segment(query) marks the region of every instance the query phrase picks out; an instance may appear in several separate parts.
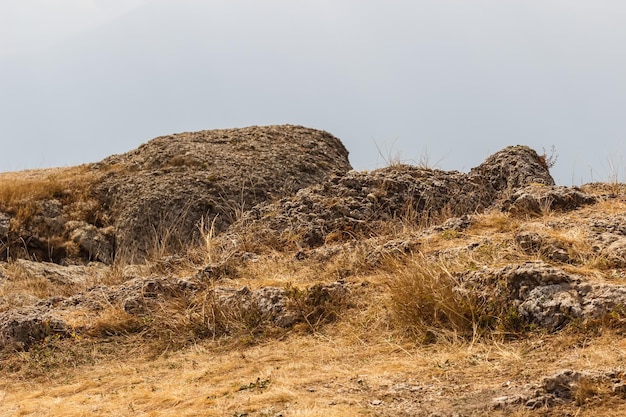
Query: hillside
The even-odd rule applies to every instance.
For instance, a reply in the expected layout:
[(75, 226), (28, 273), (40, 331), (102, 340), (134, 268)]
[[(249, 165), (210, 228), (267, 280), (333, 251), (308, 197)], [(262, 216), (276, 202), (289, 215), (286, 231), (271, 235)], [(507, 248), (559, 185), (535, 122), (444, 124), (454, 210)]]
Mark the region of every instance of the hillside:
[(270, 126), (179, 134), (154, 139), (138, 149), (91, 165), (0, 174), (0, 415), (67, 416), (93, 415), (268, 416), (564, 416), (619, 416), (626, 413), (626, 343), (623, 338), (626, 298), (626, 189), (618, 183), (557, 187), (549, 173), (550, 158), (524, 146), (508, 146), (466, 173), (399, 164), (372, 171), (352, 172), (342, 142), (328, 133), (296, 126)]

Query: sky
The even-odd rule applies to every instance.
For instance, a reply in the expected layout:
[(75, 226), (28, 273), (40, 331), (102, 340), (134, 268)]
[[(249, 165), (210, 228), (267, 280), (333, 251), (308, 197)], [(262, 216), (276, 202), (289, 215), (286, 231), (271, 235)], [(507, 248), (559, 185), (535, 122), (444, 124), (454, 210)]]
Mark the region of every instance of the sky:
[(0, 0), (0, 172), (99, 161), (109, 155), (129, 151), (157, 136), (186, 131), (290, 123), (325, 130), (340, 138), (349, 151), (354, 169), (375, 169), (389, 162), (424, 163), (440, 169), (466, 171), (505, 146), (523, 144), (559, 157), (551, 172), (559, 185), (578, 185), (592, 181), (626, 181), (626, 2), (619, 0), (98, 0)]

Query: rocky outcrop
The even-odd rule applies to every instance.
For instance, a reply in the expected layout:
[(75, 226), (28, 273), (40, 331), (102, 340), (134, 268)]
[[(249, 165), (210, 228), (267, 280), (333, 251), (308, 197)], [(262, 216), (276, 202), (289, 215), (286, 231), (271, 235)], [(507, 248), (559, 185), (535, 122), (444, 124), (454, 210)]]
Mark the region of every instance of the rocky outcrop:
[(54, 335), (61, 336), (66, 336), (70, 330), (65, 322), (51, 314), (48, 309), (41, 307), (28, 307), (0, 313), (0, 349), (11, 348), (21, 350), (28, 350), (32, 344)]
[[(10, 224), (11, 216), (6, 213), (4, 213), (0, 211), (0, 239), (6, 238), (9, 232), (10, 228)], [(1, 239), (0, 242), (2, 241)]]
[[(93, 263), (86, 265), (74, 265), (64, 266), (53, 263), (45, 262), (40, 262), (18, 259), (12, 263), (12, 272), (5, 271), (6, 278), (13, 280), (17, 279), (32, 278), (43, 279), (55, 284), (64, 285), (68, 286), (73, 285), (80, 286), (89, 281), (94, 281), (105, 276), (110, 271), (104, 265), (97, 263)], [(0, 264), (0, 275), (4, 269), (3, 264)], [(13, 276), (19, 274), (20, 276)]]
[(515, 191), (511, 196), (502, 203), (503, 209), (517, 216), (536, 216), (549, 213), (552, 211), (569, 211), (574, 210), (582, 206), (596, 203), (597, 199), (578, 188), (550, 186), (532, 184)]
[(567, 245), (560, 241), (550, 236), (546, 233), (542, 233), (534, 230), (522, 229), (517, 232), (514, 237), (520, 248), (525, 253), (531, 255), (540, 255), (552, 261), (566, 263), (571, 261), (571, 260)]
[(71, 242), (75, 244), (80, 258), (97, 261), (110, 265), (113, 261), (115, 253), (115, 228), (111, 226), (104, 228), (99, 228), (91, 224), (79, 221), (70, 221), (65, 224), (66, 234)]
[[(157, 328), (168, 326), (161, 321), (169, 321), (165, 308), (168, 304), (185, 303), (201, 306), (200, 310), (213, 312), (199, 319), (202, 328), (215, 336), (230, 334), (242, 326), (275, 326), (286, 330), (301, 322), (313, 327), (336, 319), (339, 311), (347, 307), (350, 293), (349, 285), (343, 282), (336, 282), (328, 284), (317, 284), (303, 290), (266, 286), (254, 289), (217, 286), (209, 287), (206, 283), (192, 279), (153, 277), (131, 279), (123, 284), (114, 286), (97, 285), (67, 298), (57, 296), (46, 300), (41, 300), (29, 306), (9, 309), (0, 313), (0, 350), (7, 347), (20, 350), (28, 350), (32, 344), (52, 336), (64, 337), (70, 334), (90, 334), (99, 314), (111, 308), (115, 308), (146, 323), (154, 323)], [(76, 267), (66, 267), (50, 264), (50, 270), (43, 273), (66, 280), (66, 273), (77, 272)], [(93, 318), (73, 328), (64, 321), (62, 317), (75, 315), (78, 311)], [(68, 269), (64, 273), (57, 269)]]
[(534, 150), (526, 146), (510, 146), (494, 154), (487, 158), (484, 163), (477, 167), (472, 169), (468, 175), (474, 182), (478, 183), (492, 195), (514, 190), (533, 184), (554, 185), (554, 181), (550, 174), (544, 157), (539, 156)]
[(350, 172), (342, 177), (335, 177), (320, 185), (300, 190), (296, 195), (284, 198), (275, 203), (264, 203), (254, 208), (229, 230), (233, 234), (252, 233), (271, 246), (315, 247), (331, 241), (374, 236), (393, 226), (425, 224), (481, 211), (493, 205), (503, 194), (534, 183), (550, 184), (554, 183), (546, 167), (541, 164), (539, 156), (532, 149), (522, 146), (506, 148), (487, 159), (483, 164), (466, 174), (454, 171), (448, 172), (405, 165), (393, 166), (369, 172)]
[(626, 285), (592, 284), (577, 275), (567, 273), (563, 270), (542, 262), (528, 262), (520, 265), (511, 265), (497, 269), (487, 269), (470, 273), (463, 278), (466, 286), (462, 291), (481, 293), (484, 298), (495, 304), (504, 305), (515, 309), (521, 318), (527, 322), (552, 331), (560, 329), (569, 322), (576, 319), (600, 319), (605, 315), (626, 304)]
[(584, 405), (586, 400), (598, 394), (600, 390), (608, 397), (612, 397), (617, 400), (623, 400), (625, 396), (626, 386), (623, 381), (625, 376), (622, 371), (580, 371), (569, 369), (563, 369), (543, 378), (540, 383), (529, 384), (518, 393), (495, 398), (492, 401), (492, 409), (505, 409), (520, 406), (534, 410), (546, 410), (573, 402), (578, 406)]
[(37, 193), (22, 192), (25, 197), (0, 204), (0, 260), (22, 258), (66, 264), (96, 260), (110, 265), (117, 256), (127, 262), (144, 261), (147, 255), (157, 255), (179, 249), (206, 233), (218, 233), (224, 230), (248, 209), (259, 203), (292, 194), (301, 188), (317, 184), (334, 175), (342, 175), (351, 169), (347, 151), (340, 141), (329, 133), (299, 126), (284, 125), (194, 132), (159, 137), (126, 154), (112, 156), (99, 163), (77, 167), (68, 170), (42, 171), (38, 178), (34, 173), (22, 187), (32, 187)]
[(258, 203), (294, 193), (298, 189), (319, 183), (334, 175), (343, 175), (351, 168), (347, 158), (348, 153), (339, 140), (326, 132), (297, 126), (285, 125), (184, 133), (156, 138), (132, 152), (108, 158), (93, 168), (110, 172), (96, 188), (95, 193), (107, 211), (116, 230), (116, 255), (139, 260), (152, 250), (183, 245), (199, 237), (199, 223), (205, 218), (205, 227), (213, 226), (216, 233), (225, 229), (245, 211)]

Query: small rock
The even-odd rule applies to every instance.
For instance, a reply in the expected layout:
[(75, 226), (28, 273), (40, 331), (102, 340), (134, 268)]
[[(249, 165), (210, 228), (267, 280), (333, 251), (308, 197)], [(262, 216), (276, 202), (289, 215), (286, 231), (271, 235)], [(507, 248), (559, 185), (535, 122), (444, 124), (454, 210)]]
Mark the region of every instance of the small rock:
[(0, 212), (0, 237), (4, 237), (8, 235), (10, 229), (11, 217), (11, 216), (6, 213), (2, 212)]
[(0, 313), (0, 348), (10, 345), (18, 349), (28, 350), (32, 344), (53, 335), (65, 335), (69, 333), (69, 327), (66, 323), (50, 314), (45, 308), (27, 307), (28, 308), (16, 309)]
[(619, 383), (615, 383), (613, 387), (613, 392), (623, 397), (626, 397), (626, 383), (622, 382), (617, 382)]

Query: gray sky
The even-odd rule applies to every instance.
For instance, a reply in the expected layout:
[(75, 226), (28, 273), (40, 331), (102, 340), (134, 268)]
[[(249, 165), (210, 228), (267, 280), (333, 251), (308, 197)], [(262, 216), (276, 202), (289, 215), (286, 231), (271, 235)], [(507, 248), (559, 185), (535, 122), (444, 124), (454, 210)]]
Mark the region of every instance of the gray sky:
[(183, 131), (289, 123), (324, 129), (342, 139), (356, 169), (371, 169), (385, 165), (384, 159), (423, 160), (444, 169), (467, 170), (506, 145), (526, 144), (540, 151), (555, 146), (560, 159), (552, 172), (559, 184), (579, 184), (593, 180), (626, 179), (626, 2), (620, 0), (77, 0), (0, 0), (0, 171), (84, 163), (133, 149), (154, 137)]

